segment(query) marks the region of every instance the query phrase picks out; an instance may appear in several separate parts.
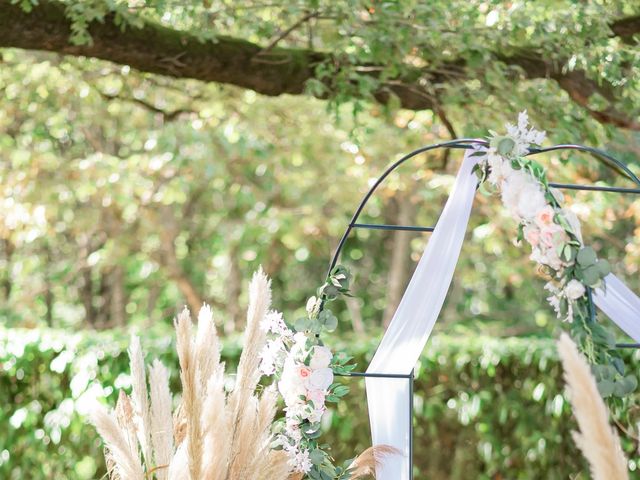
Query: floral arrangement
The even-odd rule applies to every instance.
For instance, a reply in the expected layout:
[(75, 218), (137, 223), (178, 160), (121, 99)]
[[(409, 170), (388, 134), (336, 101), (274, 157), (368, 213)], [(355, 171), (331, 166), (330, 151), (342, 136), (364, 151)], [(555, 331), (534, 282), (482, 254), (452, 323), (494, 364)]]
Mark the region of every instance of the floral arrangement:
[(625, 375), (624, 364), (615, 351), (615, 337), (601, 324), (596, 322), (593, 304), (590, 300), (591, 289), (602, 286), (602, 280), (610, 271), (610, 265), (605, 259), (598, 259), (594, 249), (584, 245), (579, 221), (574, 213), (563, 205), (564, 199), (561, 192), (549, 186), (544, 168), (537, 162), (527, 157), (530, 147), (541, 145), (546, 133), (530, 128), (526, 111), (519, 114), (517, 125), (506, 125), (506, 136), (491, 132), (488, 147), (481, 147), (472, 155), (480, 157), (476, 170), (481, 182), (487, 182), (500, 191), (503, 205), (518, 223), (518, 241), (526, 241), (532, 248), (530, 257), (550, 279), (545, 288), (550, 294), (547, 299), (559, 318), (571, 324), (572, 335), (592, 364), (601, 394), (605, 397), (612, 395), (622, 397), (636, 389), (637, 381), (634, 375)]
[[(333, 384), (333, 372), (347, 372), (351, 367), (345, 365), (347, 357), (340, 361), (316, 339), (294, 331), (284, 323), (282, 314), (270, 309), (271, 299), (270, 280), (259, 270), (251, 280), (244, 344), (233, 388), (228, 387), (229, 379), (220, 355), (220, 345), (211, 309), (206, 304), (200, 309), (195, 332), (189, 311), (185, 308), (175, 322), (182, 391), (181, 397), (173, 398), (169, 386), (169, 370), (156, 359), (147, 371), (139, 338), (133, 336), (129, 352), (132, 383), (131, 395), (121, 391), (115, 409), (110, 411), (99, 403), (93, 407), (90, 418), (104, 442), (108, 479), (113, 480), (223, 480), (227, 479), (298, 480), (306, 473), (309, 478), (324, 480), (337, 478), (353, 480), (372, 475), (383, 457), (397, 453), (390, 447), (380, 446), (368, 449), (342, 467), (334, 467), (329, 457), (317, 444), (319, 422), (324, 412), (324, 401), (334, 401), (347, 392), (346, 388)], [(285, 420), (277, 419), (278, 392), (274, 385), (263, 387), (259, 384), (264, 370), (270, 366), (279, 376), (278, 388), (284, 397), (287, 408)], [(328, 300), (348, 289), (348, 275), (339, 270), (330, 278), (333, 286), (321, 289), (320, 299)], [(322, 316), (323, 329), (337, 326), (327, 315), (312, 314), (308, 318), (310, 331), (320, 331), (315, 325)], [(272, 339), (267, 347), (267, 335), (282, 339), (281, 348), (276, 349)]]
[(326, 304), (342, 294), (348, 294), (350, 277), (349, 272), (340, 265), (333, 270), (325, 284), (319, 288), (317, 295), (309, 299), (306, 306), (307, 315), (290, 324), (286, 323), (281, 314), (267, 316), (264, 327), (271, 337), (261, 353), (261, 373), (275, 376), (279, 391), (285, 402), (285, 418), (274, 428), (277, 433), (273, 447), (285, 451), (294, 470), (313, 479), (341, 479), (352, 478), (347, 462), (343, 467), (333, 465), (333, 460), (319, 440), (322, 417), (326, 409), (325, 402), (336, 402), (350, 391), (348, 387), (334, 382), (334, 374), (347, 375), (355, 366), (347, 363), (352, 359), (343, 353), (334, 355), (321, 341), (320, 336), (323, 332), (333, 332), (339, 322)]

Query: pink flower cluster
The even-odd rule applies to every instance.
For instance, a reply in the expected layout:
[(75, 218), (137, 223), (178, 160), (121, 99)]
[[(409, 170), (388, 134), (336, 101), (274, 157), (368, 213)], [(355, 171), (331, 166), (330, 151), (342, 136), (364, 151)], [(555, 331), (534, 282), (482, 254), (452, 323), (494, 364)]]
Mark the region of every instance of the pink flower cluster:
[[(526, 112), (521, 112), (517, 126), (507, 125), (508, 136), (513, 142), (513, 150), (507, 155), (501, 154), (497, 148), (492, 147), (487, 150), (486, 164), (489, 168), (488, 181), (500, 189), (502, 202), (504, 206), (514, 219), (522, 225), (524, 238), (532, 246), (531, 260), (555, 270), (557, 279), (562, 278), (564, 268), (573, 264), (574, 260), (563, 256), (563, 251), (571, 239), (569, 233), (582, 245), (582, 240), (579, 221), (573, 212), (564, 208), (554, 208), (548, 199), (543, 184), (524, 168), (515, 168), (518, 158), (526, 154), (531, 143), (538, 144), (544, 139), (545, 134), (528, 127), (528, 118)], [(559, 314), (561, 298), (565, 298), (568, 302), (569, 311), (566, 320), (572, 319), (571, 302), (585, 294), (585, 286), (575, 279), (564, 285), (559, 286), (550, 282), (546, 288), (553, 294), (547, 299)], [(562, 194), (558, 190), (548, 189), (558, 205), (563, 202)]]
[(333, 370), (330, 366), (333, 356), (329, 349), (320, 345), (316, 345), (302, 332), (293, 334), (283, 321), (280, 314), (270, 318), (263, 327), (275, 336), (267, 344), (261, 354), (261, 371), (267, 375), (275, 375), (278, 380), (278, 389), (285, 402), (285, 428), (276, 439), (289, 456), (289, 463), (299, 472), (307, 473), (312, 467), (309, 457), (309, 451), (303, 443), (302, 427), (306, 433), (311, 433), (319, 429), (322, 416), (326, 410), (325, 400), (334, 378)]

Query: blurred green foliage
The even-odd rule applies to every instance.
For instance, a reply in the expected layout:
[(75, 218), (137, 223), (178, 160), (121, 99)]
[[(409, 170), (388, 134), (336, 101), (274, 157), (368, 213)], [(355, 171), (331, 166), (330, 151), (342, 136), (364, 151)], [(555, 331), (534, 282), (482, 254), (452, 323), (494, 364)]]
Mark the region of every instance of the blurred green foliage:
[[(518, 339), (498, 340), (493, 338), (434, 336), (419, 363), (415, 391), (415, 428), (416, 478), (445, 479), (471, 478), (484, 479), (500, 478), (523, 479), (538, 478), (565, 479), (586, 471), (586, 467), (569, 434), (575, 427), (565, 398), (554, 343), (546, 339)], [(104, 473), (101, 447), (95, 433), (83, 417), (93, 399), (105, 397), (109, 405), (114, 405), (118, 388), (130, 389), (126, 349), (129, 340), (122, 332), (82, 333), (71, 334), (53, 330), (33, 331), (15, 329), (0, 331), (0, 421), (4, 427), (0, 433), (0, 477), (6, 480), (63, 478), (71, 480), (98, 478)], [(370, 445), (368, 421), (362, 379), (342, 379), (352, 387), (352, 392), (325, 417), (326, 439), (338, 459), (345, 460)], [(172, 391), (178, 392), (177, 360), (171, 334), (161, 335), (146, 332), (142, 347), (148, 352), (147, 362), (159, 357), (172, 371)], [(356, 337), (335, 343), (335, 348), (344, 348), (353, 353), (361, 367), (373, 354), (373, 342)], [(239, 355), (239, 342), (230, 340), (224, 344), (223, 356), (233, 372)], [(623, 434), (623, 442), (633, 472), (638, 469), (637, 441)], [(634, 396), (613, 410), (616, 417), (626, 422), (628, 412), (636, 410), (640, 396)], [(627, 360), (635, 368), (640, 368), (640, 355), (633, 353)]]
[[(362, 194), (391, 161), (414, 148), (448, 139), (449, 132), (433, 112), (384, 111), (374, 106), (354, 119), (346, 103), (338, 118), (319, 101), (303, 97), (265, 98), (248, 91), (142, 74), (104, 62), (4, 49), (0, 83), (0, 320), (4, 325), (107, 328), (131, 323), (144, 326), (168, 322), (186, 302), (194, 309), (204, 300), (216, 307), (228, 333), (243, 326), (237, 299), (242, 296), (242, 283), (261, 263), (273, 280), (278, 307), (288, 312), (302, 309), (306, 298), (321, 284), (333, 250)], [(543, 280), (537, 277), (526, 248), (513, 246), (517, 228), (501, 209), (499, 198), (478, 195), (451, 293), (439, 323), (448, 331), (466, 322), (468, 328), (506, 336), (557, 325), (543, 298)], [(393, 310), (429, 235), (357, 230), (347, 242), (342, 261), (354, 272), (353, 290), (356, 297), (337, 312), (341, 331), (360, 330), (376, 331)], [(431, 225), (438, 219), (459, 162), (459, 153), (430, 152), (409, 162), (385, 181), (363, 213), (364, 222)], [(640, 203), (630, 196), (602, 193), (566, 192), (585, 226), (585, 238), (637, 292), (640, 260)], [(637, 171), (638, 140), (628, 132), (603, 127), (590, 120), (557, 121), (549, 107), (514, 99), (512, 108), (498, 111), (478, 105), (467, 108), (452, 106), (448, 112), (460, 136), (477, 136), (516, 118), (517, 111), (528, 105), (534, 125), (549, 130), (550, 142), (584, 142), (610, 150)], [(541, 157), (552, 181), (629, 185), (591, 158), (569, 154)]]

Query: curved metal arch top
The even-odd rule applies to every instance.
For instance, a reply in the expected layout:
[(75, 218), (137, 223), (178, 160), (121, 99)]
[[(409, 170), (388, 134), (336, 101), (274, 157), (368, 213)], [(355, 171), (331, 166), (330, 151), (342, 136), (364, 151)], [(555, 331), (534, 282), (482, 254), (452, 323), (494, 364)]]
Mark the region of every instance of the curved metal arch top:
[[(359, 224), (357, 221), (364, 208), (377, 189), (391, 173), (407, 161), (425, 152), (440, 149), (472, 149), (478, 146), (485, 147), (489, 145), (488, 141), (479, 139), (463, 138), (421, 147), (405, 155), (390, 165), (369, 189), (360, 202), (341, 238), (332, 258), (327, 274), (327, 278), (335, 267), (349, 235), (354, 228), (415, 231), (431, 232), (435, 227), (423, 227), (396, 225)], [(596, 148), (575, 144), (561, 144), (543, 148), (531, 148), (526, 156), (531, 156), (539, 154), (562, 150), (573, 150), (588, 153), (606, 166), (635, 183), (639, 188), (607, 187), (592, 185), (585, 185), (548, 183), (555, 188), (592, 191), (605, 191), (619, 193), (640, 194), (640, 178), (629, 169), (627, 165), (604, 151)]]
[[(480, 146), (488, 146), (488, 141), (477, 139), (457, 139), (450, 141), (423, 147), (409, 153), (390, 165), (370, 188), (361, 200), (334, 253), (327, 275), (329, 277), (336, 264), (349, 235), (354, 228), (362, 228), (429, 232), (433, 231), (434, 227), (368, 224), (357, 223), (359, 217), (367, 203), (377, 189), (391, 173), (408, 160), (422, 153), (442, 148), (459, 149), (470, 149)], [(639, 188), (608, 187), (592, 185), (583, 185), (550, 183), (548, 184), (556, 188), (580, 190), (601, 191), (620, 193), (640, 194), (640, 180), (625, 164), (602, 150), (580, 145), (566, 144), (537, 149), (530, 149), (526, 156), (561, 150), (574, 150), (588, 153), (616, 172), (632, 181)], [(414, 371), (408, 375), (400, 374), (387, 374), (371, 372), (350, 372), (342, 376), (365, 378), (369, 377), (394, 378), (405, 378), (409, 383), (409, 410), (410, 414), (408, 419), (410, 435), (409, 440), (409, 455), (411, 467), (408, 478), (413, 479), (413, 402)], [(588, 288), (591, 319), (595, 322), (595, 308), (591, 295), (591, 289)], [(640, 348), (640, 344), (628, 343), (618, 343), (616, 348)]]

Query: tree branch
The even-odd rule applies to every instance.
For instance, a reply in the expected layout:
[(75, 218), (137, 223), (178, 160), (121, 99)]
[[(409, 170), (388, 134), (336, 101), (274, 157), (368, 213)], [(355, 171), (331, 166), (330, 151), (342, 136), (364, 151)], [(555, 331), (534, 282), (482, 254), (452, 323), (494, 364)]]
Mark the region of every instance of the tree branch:
[[(130, 26), (124, 31), (116, 24), (114, 15), (107, 16), (102, 22), (92, 22), (88, 28), (93, 42), (83, 45), (70, 45), (71, 21), (65, 16), (65, 5), (55, 0), (41, 0), (29, 14), (9, 0), (0, 0), (0, 46), (51, 51), (69, 55), (93, 57), (131, 66), (137, 70), (180, 78), (191, 78), (209, 82), (226, 83), (253, 90), (264, 95), (303, 94), (307, 80), (316, 78), (316, 66), (322, 63), (331, 64), (336, 71), (354, 66), (340, 62), (340, 55), (304, 49), (273, 47), (267, 50), (261, 46), (244, 40), (221, 36), (212, 41), (203, 41), (188, 32), (177, 31), (149, 21), (139, 28)], [(569, 71), (564, 68), (566, 62), (549, 59), (534, 48), (507, 55), (494, 52), (493, 58), (508, 65), (520, 67), (528, 79), (541, 78), (554, 80), (578, 104), (583, 107), (598, 121), (640, 131), (640, 123), (613, 108), (614, 89), (611, 85), (590, 79), (585, 72), (578, 70)], [(470, 77), (473, 73), (468, 70), (464, 59), (459, 59), (433, 69), (408, 68), (405, 76), (383, 83), (373, 97), (379, 102), (386, 103), (393, 95), (398, 98), (402, 107), (414, 110), (435, 109), (434, 97), (448, 85)], [(615, 21), (611, 26), (612, 35), (627, 43), (633, 43), (640, 30), (640, 15)], [(610, 105), (601, 111), (590, 107), (590, 99), (596, 93), (609, 101)], [(379, 65), (365, 65), (356, 67), (355, 71), (363, 75), (376, 76), (380, 74)], [(328, 90), (323, 96), (331, 95), (334, 90), (331, 79), (322, 78)]]
[(125, 97), (106, 93), (98, 89), (98, 92), (101, 97), (108, 101), (117, 100), (134, 103), (147, 110), (153, 113), (161, 115), (164, 122), (170, 122), (175, 120), (183, 114), (191, 114), (195, 113), (194, 111), (186, 108), (181, 108), (168, 112), (140, 98), (134, 97)]
[(314, 11), (308, 13), (302, 17), (288, 28), (277, 35), (272, 39), (269, 43), (259, 54), (263, 54), (268, 52), (275, 48), (277, 44), (288, 36), (296, 29), (318, 15), (320, 12)]

